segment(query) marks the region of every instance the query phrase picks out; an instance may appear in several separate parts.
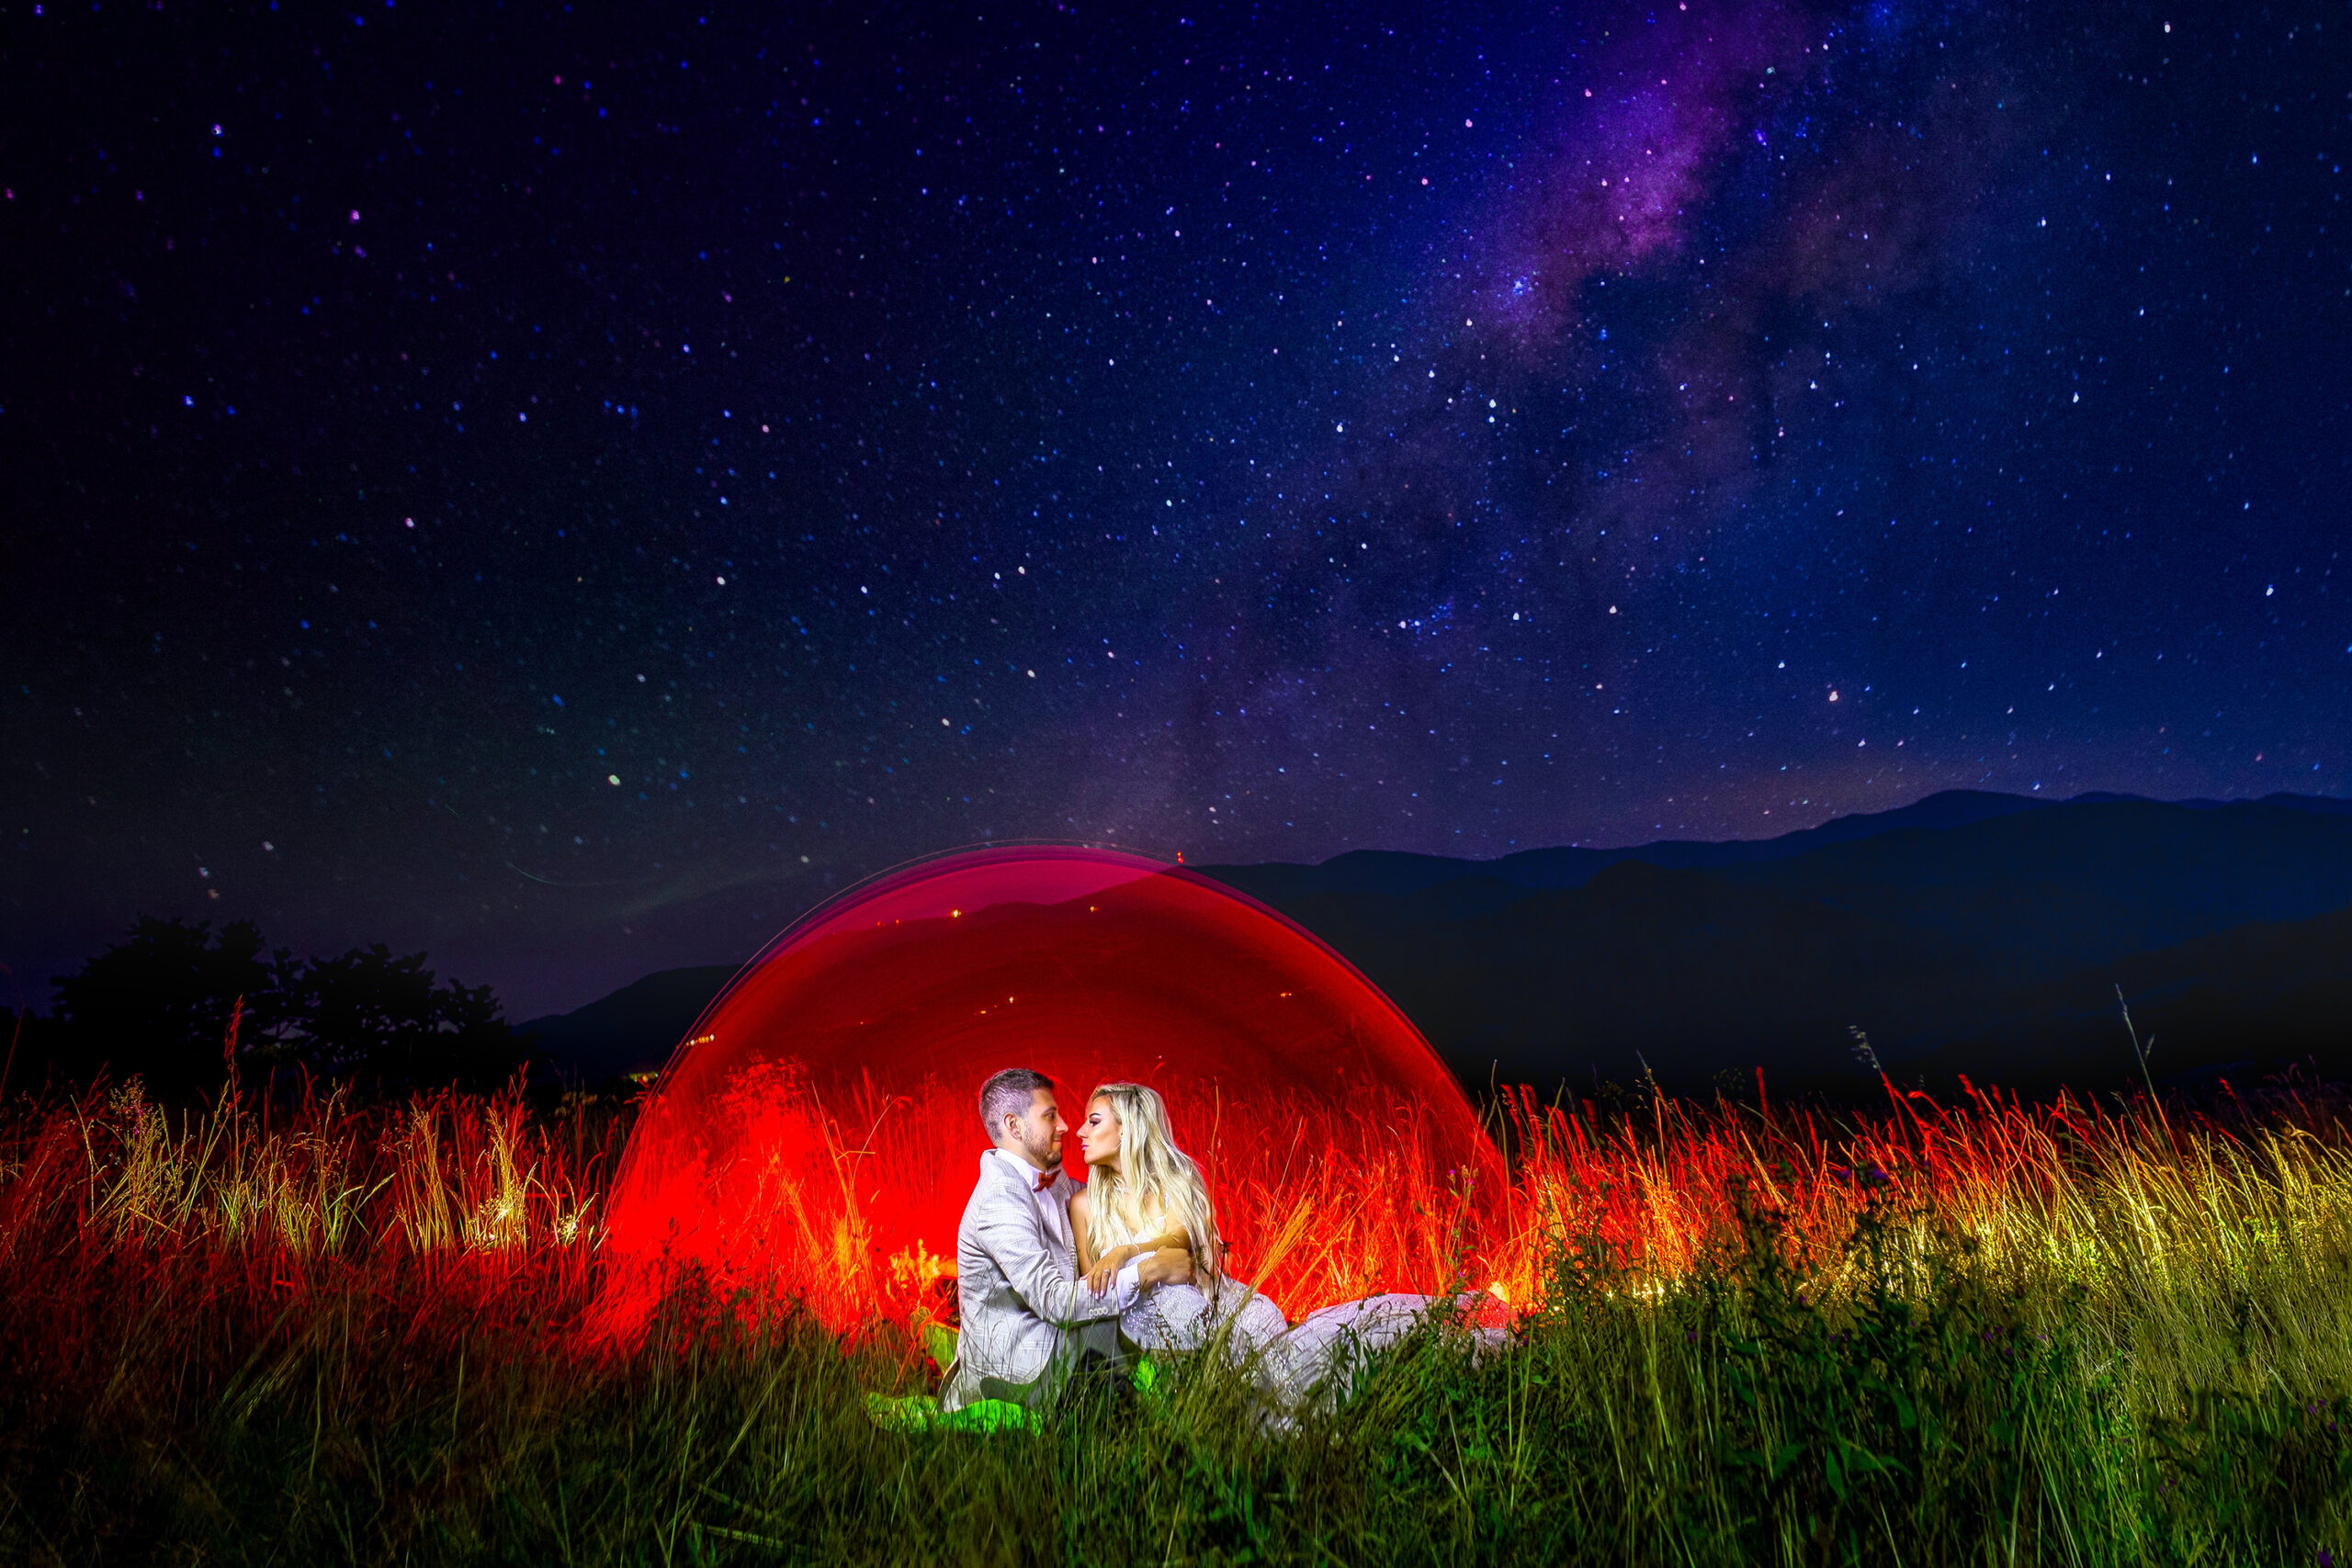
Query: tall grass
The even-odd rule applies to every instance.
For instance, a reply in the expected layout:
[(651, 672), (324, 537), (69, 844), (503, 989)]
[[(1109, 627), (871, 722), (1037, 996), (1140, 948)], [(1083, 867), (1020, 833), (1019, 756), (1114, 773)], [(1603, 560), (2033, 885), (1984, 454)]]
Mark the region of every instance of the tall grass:
[[(660, 1273), (690, 1261), (725, 1287), (778, 1282), (828, 1326), (847, 1333), (878, 1314), (905, 1324), (921, 1316), (943, 1271), (952, 1271), (955, 1235), (984, 1144), (967, 1091), (931, 1077), (887, 1089), (870, 1079), (828, 1102), (796, 1063), (766, 1062), (734, 1074), (724, 1091), (654, 1107), (636, 1126), (604, 1212), (614, 1324), (625, 1326), (649, 1308)], [(1220, 1232), (1238, 1265), (1293, 1315), (1383, 1292), (1437, 1290), (1467, 1266), (1481, 1287), (1493, 1281), (1513, 1243), (1512, 1200), (1500, 1161), (1467, 1113), (1442, 1118), (1477, 1146), (1446, 1146), (1437, 1117), (1417, 1117), (1388, 1085), (1351, 1084), (1300, 1103), (1233, 1104), (1214, 1094), (1184, 1106), (1178, 1131), (1216, 1192)]]
[[(1487, 1231), (1441, 1241), (1459, 1279), (1499, 1287), (1519, 1316), (1512, 1348), (1473, 1364), (1463, 1341), (1435, 1329), (1375, 1361), (1338, 1405), (1280, 1435), (1251, 1416), (1247, 1387), (1208, 1367), (1177, 1367), (1164, 1394), (1087, 1384), (1036, 1433), (984, 1438), (884, 1429), (868, 1417), (868, 1392), (921, 1392), (933, 1376), (901, 1322), (879, 1311), (844, 1332), (786, 1299), (719, 1298), (692, 1275), (673, 1280), (642, 1337), (617, 1345), (585, 1334), (602, 1281), (597, 1215), (616, 1125), (590, 1113), (535, 1117), (514, 1099), (165, 1111), (129, 1089), (99, 1100), (0, 1108), (0, 1561), (906, 1562), (2319, 1562), (2352, 1540), (2352, 1136), (2342, 1100), (2315, 1091), (2203, 1108), (1893, 1097), (1877, 1115), (1654, 1101), (1631, 1117), (1512, 1097), (1496, 1114), (1514, 1183)], [(1351, 1172), (1294, 1191), (1260, 1251), (1273, 1267), (1332, 1233)]]

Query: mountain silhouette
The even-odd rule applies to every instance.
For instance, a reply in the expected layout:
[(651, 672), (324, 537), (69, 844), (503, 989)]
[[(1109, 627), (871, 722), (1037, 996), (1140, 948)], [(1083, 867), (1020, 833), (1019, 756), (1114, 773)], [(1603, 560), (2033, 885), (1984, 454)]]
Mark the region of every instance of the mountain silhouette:
[(1829, 1087), (1855, 1077), (1853, 1027), (1866, 1032), (1882, 1063), (1899, 1073), (1970, 1071), (2024, 1089), (2124, 1081), (2138, 1075), (2113, 989), (2162, 991), (2174, 1070), (2313, 1054), (2340, 1062), (2344, 1042), (2285, 996), (2352, 976), (2352, 945), (2328, 946), (2324, 916), (2352, 905), (2352, 816), (2340, 802), (2287, 795), (2240, 803), (2162, 803), (2112, 795), (2053, 802), (1958, 792), (1761, 843), (1653, 845), (1624, 852), (1543, 851), (1490, 863), (1352, 855), (1319, 867), (1204, 868), (1251, 890), (1324, 938), (1389, 993), (1466, 1078), (1555, 1084), (1653, 1073), (1670, 1087), (1690, 1089), (1760, 1065), (1794, 1084)]
[[(1397, 1001), (1465, 1080), (1582, 1086), (1652, 1074), (1667, 1088), (1691, 1091), (1758, 1066), (1789, 1089), (1874, 1089), (1854, 1053), (1859, 1028), (1890, 1074), (1946, 1083), (1956, 1073), (2020, 1089), (2121, 1087), (2143, 1079), (2117, 1005), (2120, 985), (2143, 1038), (2159, 1039), (2146, 1072), (2161, 1082), (2247, 1076), (2309, 1055), (2334, 1071), (2352, 1059), (2352, 803), (2308, 796), (2166, 803), (2108, 795), (2056, 801), (1963, 790), (1759, 841), (1532, 850), (1487, 863), (1389, 852), (1353, 852), (1316, 865), (1259, 864), (1197, 868), (1268, 903), (1330, 943)], [(733, 971), (718, 966), (657, 973), (576, 1012), (525, 1025), (544, 1050), (587, 1077), (658, 1066)]]
[(571, 1013), (543, 1017), (516, 1025), (516, 1032), (573, 1078), (592, 1084), (661, 1068), (706, 1007), (736, 972), (734, 965), (689, 966), (655, 972)]

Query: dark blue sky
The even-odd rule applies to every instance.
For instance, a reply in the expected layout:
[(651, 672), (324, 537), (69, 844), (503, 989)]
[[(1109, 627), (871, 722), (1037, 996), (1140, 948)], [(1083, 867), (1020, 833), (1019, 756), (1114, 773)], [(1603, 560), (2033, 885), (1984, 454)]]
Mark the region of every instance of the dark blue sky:
[(1315, 859), (1365, 845), (1485, 856), (1531, 845), (1765, 836), (1953, 786), (2177, 796), (2345, 792), (2352, 761), (2352, 627), (2340, 571), (2352, 478), (2352, 266), (2342, 164), (2352, 144), (2352, 9), (2340, 3), (2165, 13), (2075, 6), (1084, 6), (639, 8), (638, 17), (401, 1), (337, 10), (12, 4), (0, 20), (1, 452), (10, 540), (0, 736), (7, 852), (1, 950), (28, 995), (144, 912), (257, 917), (274, 942), (417, 945), (527, 1013), (573, 1005), (654, 966), (741, 957), (826, 892), (911, 855), (989, 838), (1080, 838), (1206, 861)]

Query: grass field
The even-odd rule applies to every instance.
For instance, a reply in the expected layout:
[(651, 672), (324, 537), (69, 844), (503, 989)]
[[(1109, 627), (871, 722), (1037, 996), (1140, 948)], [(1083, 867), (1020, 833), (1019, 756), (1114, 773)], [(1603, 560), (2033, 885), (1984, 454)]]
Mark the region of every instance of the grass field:
[[(1384, 1357), (1340, 1407), (1285, 1437), (1261, 1436), (1236, 1379), (1180, 1365), (1163, 1400), (1086, 1386), (1034, 1434), (913, 1434), (876, 1426), (865, 1395), (931, 1386), (908, 1313), (887, 1300), (862, 1322), (677, 1283), (639, 1340), (596, 1339), (600, 1192), (623, 1122), (607, 1110), (534, 1116), (518, 1101), (451, 1098), (359, 1111), (334, 1100), (166, 1112), (130, 1088), (82, 1102), (17, 1099), (0, 1111), (0, 1560), (13, 1562), (2333, 1562), (2352, 1537), (2352, 1105), (2331, 1092), (2274, 1085), (2258, 1098), (2026, 1106), (1972, 1091), (1954, 1106), (1894, 1092), (1871, 1114), (1650, 1100), (1630, 1115), (1506, 1098), (1492, 1118), (1513, 1170), (1508, 1200), (1467, 1239), (1440, 1205), (1422, 1210), (1445, 1236), (1373, 1240), (1455, 1260), (1453, 1281), (1506, 1295), (1518, 1325), (1512, 1350), (1475, 1366), (1438, 1331)], [(1355, 1172), (1325, 1172), (1244, 1251), (1295, 1310), (1333, 1277), (1309, 1265)]]

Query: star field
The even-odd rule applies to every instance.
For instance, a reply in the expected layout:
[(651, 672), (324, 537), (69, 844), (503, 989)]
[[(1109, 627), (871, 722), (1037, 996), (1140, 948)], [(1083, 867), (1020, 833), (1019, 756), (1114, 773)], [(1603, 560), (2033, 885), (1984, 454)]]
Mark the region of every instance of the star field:
[(1087, 839), (1213, 862), (1769, 835), (1952, 787), (2189, 796), (2343, 793), (2352, 779), (2352, 621), (2342, 591), (2352, 451), (2352, 248), (2345, 241), (2352, 16), (2340, 3), (2177, 15), (2051, 5), (1143, 7), (762, 7), (628, 16), (377, 3), (341, 8), (17, 6), (1, 30), (0, 264), (9, 281), (0, 415), (11, 540), (0, 723), (7, 962), (29, 998), (142, 912), (246, 917), (296, 947), (405, 942), (528, 1013), (574, 1005), (657, 965), (741, 958), (827, 893), (915, 854), (989, 839)]

